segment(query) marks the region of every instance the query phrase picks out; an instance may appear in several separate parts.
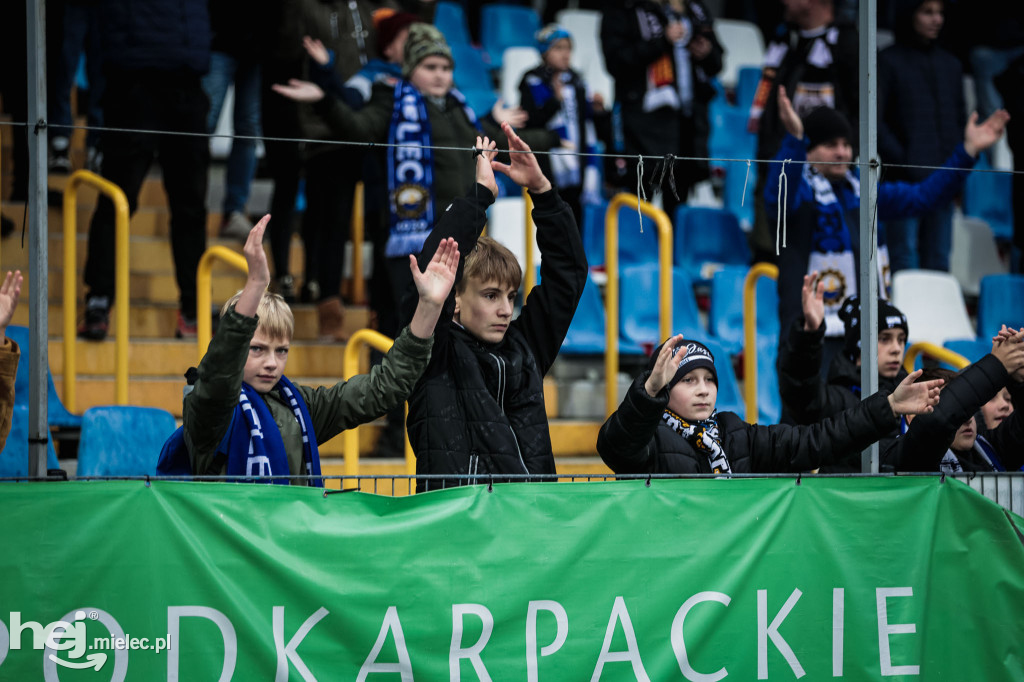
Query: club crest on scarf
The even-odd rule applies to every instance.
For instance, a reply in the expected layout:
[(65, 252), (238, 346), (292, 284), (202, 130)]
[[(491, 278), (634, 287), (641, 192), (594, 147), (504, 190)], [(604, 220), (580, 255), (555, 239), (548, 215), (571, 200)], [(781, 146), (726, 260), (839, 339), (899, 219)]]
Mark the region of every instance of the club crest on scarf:
[(707, 419), (691, 424), (673, 411), (666, 409), (662, 418), (666, 425), (686, 440), (696, 450), (707, 455), (712, 474), (731, 474), (731, 469), (727, 456), (722, 447), (717, 419), (717, 410)]

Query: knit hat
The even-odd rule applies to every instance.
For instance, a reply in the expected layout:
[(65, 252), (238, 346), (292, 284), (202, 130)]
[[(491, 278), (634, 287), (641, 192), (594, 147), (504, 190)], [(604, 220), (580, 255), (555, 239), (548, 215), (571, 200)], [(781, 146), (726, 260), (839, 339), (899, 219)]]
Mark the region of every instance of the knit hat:
[[(838, 315), (845, 325), (844, 351), (851, 360), (856, 360), (860, 355), (860, 310), (859, 297), (855, 295), (847, 298), (839, 308)], [(886, 300), (879, 298), (877, 307), (879, 317), (878, 328), (879, 332), (889, 329), (902, 329), (905, 335), (909, 336), (909, 330), (906, 316), (898, 309)]]
[[(666, 387), (670, 389), (687, 374), (697, 368), (704, 367), (709, 370), (716, 385), (719, 383), (713, 355), (707, 347), (699, 342), (684, 339), (684, 343), (673, 350), (674, 361), (678, 361), (676, 373)], [(660, 344), (652, 354), (648, 366), (648, 371), (653, 371), (657, 359), (664, 344)]]
[(422, 21), (417, 15), (406, 12), (396, 12), (392, 11), (381, 19), (377, 20), (375, 11), (375, 23), (377, 34), (377, 46), (378, 52), (382, 54), (387, 47), (395, 38), (402, 29), (407, 27), (414, 23)]
[(572, 42), (572, 34), (564, 27), (556, 23), (552, 23), (545, 26), (536, 33), (535, 38), (537, 42), (537, 49), (542, 55), (548, 51), (555, 42), (561, 39), (568, 39)]
[(409, 25), (409, 34), (405, 43), (402, 73), (403, 77), (407, 78), (418, 64), (424, 59), (430, 56), (439, 56), (448, 59), (454, 68), (454, 61), (451, 50), (441, 32), (434, 25), (418, 22)]
[(808, 141), (808, 149), (839, 138), (843, 138), (849, 142), (853, 140), (851, 127), (845, 116), (836, 110), (825, 106), (821, 106), (816, 108), (803, 118), (804, 135)]

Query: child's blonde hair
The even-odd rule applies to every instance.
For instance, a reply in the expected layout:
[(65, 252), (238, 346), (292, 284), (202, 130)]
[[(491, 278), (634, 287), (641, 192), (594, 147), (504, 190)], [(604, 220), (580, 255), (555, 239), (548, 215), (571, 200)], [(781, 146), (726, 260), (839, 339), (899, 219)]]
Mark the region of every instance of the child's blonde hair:
[(469, 279), (474, 278), (483, 283), (495, 281), (501, 285), (514, 289), (519, 289), (522, 277), (522, 271), (518, 261), (513, 253), (506, 247), (492, 238), (484, 236), (479, 238), (475, 247), (466, 258), (464, 268), (463, 276), (456, 286), (456, 293), (462, 294), (465, 290)]
[[(262, 332), (272, 339), (283, 339), (291, 342), (294, 331), (294, 317), (289, 305), (280, 295), (269, 291), (264, 293), (258, 305), (257, 312), (258, 321), (257, 332)], [(221, 307), (220, 317), (224, 316), (230, 308), (236, 305), (242, 293), (241, 289)]]

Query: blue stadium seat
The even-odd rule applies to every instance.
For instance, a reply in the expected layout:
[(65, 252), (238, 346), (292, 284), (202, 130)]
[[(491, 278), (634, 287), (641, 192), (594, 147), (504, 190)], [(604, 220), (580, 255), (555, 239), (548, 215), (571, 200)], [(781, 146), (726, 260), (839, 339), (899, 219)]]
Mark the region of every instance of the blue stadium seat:
[[(13, 407), (11, 429), (3, 449), (0, 453), (0, 477), (24, 477), (28, 475), (28, 460), (29, 408), (27, 404), (17, 402)], [(52, 439), (48, 436), (47, 451), (47, 469), (57, 469), (59, 466)]]
[(504, 50), (509, 47), (520, 46), (535, 46), (535, 33), (540, 29), (540, 17), (532, 7), (497, 3), (495, 4), (486, 4), (481, 7), (480, 23), (481, 29), (481, 44), (487, 54), (490, 68), (497, 69), (501, 67)]
[(176, 420), (170, 412), (158, 408), (131, 406), (104, 406), (90, 408), (84, 413), (78, 453), (78, 476), (132, 476), (155, 475), (159, 454), (164, 443), (177, 427)]
[(605, 311), (599, 287), (588, 274), (586, 284), (567, 334), (562, 343), (561, 352), (565, 354), (574, 355), (603, 354), (605, 350), (605, 335), (606, 318)]
[(777, 336), (765, 337), (759, 335), (757, 339), (757, 395), (758, 423), (766, 425), (779, 423), (782, 410), (777, 368), (778, 340)]
[[(944, 342), (943, 347), (956, 353), (962, 356), (972, 363), (991, 352), (992, 347), (992, 343), (990, 339), (979, 338), (977, 339), (952, 339)], [(956, 370), (957, 368), (943, 364), (950, 369)]]
[(1013, 229), (1012, 176), (1008, 173), (980, 172), (978, 171), (991, 171), (992, 168), (983, 155), (974, 169), (967, 177), (964, 188), (963, 209), (965, 215), (980, 218), (988, 223), (997, 241), (1008, 241), (1012, 239)]
[[(28, 328), (23, 326), (8, 325), (6, 335), (18, 344), (21, 352), (15, 383), (15, 403), (28, 405), (30, 384), (29, 373), (29, 365), (31, 353), (31, 346)], [(82, 417), (74, 414), (67, 410), (55, 388), (52, 374), (47, 367), (47, 423), (52, 428), (62, 428), (73, 429), (80, 428)]]
[(674, 241), (674, 262), (688, 271), (691, 278), (696, 285), (710, 284), (713, 273), (725, 265), (740, 265), (749, 267), (752, 259), (746, 235), (740, 227), (737, 217), (726, 209), (699, 206), (693, 207), (681, 205), (676, 214)]
[[(654, 220), (646, 215), (640, 220), (635, 209), (624, 207), (619, 210), (618, 240), (619, 244), (618, 254), (620, 266), (640, 264), (653, 264), (658, 262), (658, 234)], [(607, 216), (608, 202), (602, 202), (601, 206), (584, 206), (583, 240), (590, 266), (605, 264), (605, 221)]]
[(745, 414), (745, 403), (733, 367), (729, 353), (713, 338), (696, 339), (705, 344), (714, 356), (716, 372), (719, 380), (716, 408), (719, 412), (733, 412), (743, 418)]
[[(665, 340), (661, 335), (659, 323), (658, 267), (655, 263), (620, 267), (620, 338), (631, 345), (643, 347), (648, 346), (651, 350)], [(685, 338), (699, 340), (707, 337), (707, 331), (701, 323), (692, 283), (686, 272), (680, 268), (673, 268), (672, 279), (672, 334), (682, 333)]]
[[(452, 54), (455, 64), (453, 75), (454, 86), (464, 94), (470, 91), (484, 90), (492, 93), (496, 90), (488, 68), (480, 51), (469, 45), (451, 45)], [(490, 107), (481, 111), (473, 107), (479, 116), (486, 114)], [(494, 99), (497, 99), (496, 93)]]
[[(471, 89), (469, 90), (460, 90), (466, 100), (467, 105), (475, 112), (478, 117), (486, 116), (489, 112), (498, 98), (497, 94), (491, 89)], [(495, 174), (499, 176), (504, 174)]]
[(737, 81), (735, 92), (736, 96), (736, 107), (747, 115), (753, 102), (757, 87), (760, 81), (762, 70), (760, 66), (748, 66), (739, 67)]
[(744, 232), (750, 230), (754, 224), (755, 211), (754, 207), (755, 203), (754, 189), (757, 181), (757, 164), (751, 163), (748, 170), (747, 164), (738, 162), (729, 162), (724, 164), (723, 206), (737, 217)]
[[(712, 335), (732, 354), (740, 352), (744, 344), (744, 327), (743, 292), (744, 283), (748, 270), (747, 266), (726, 266), (714, 273), (711, 284), (709, 320), (709, 328)], [(778, 298), (776, 281), (762, 276), (757, 282), (757, 336), (759, 344), (762, 338), (777, 341), (779, 335)]]
[[(708, 143), (710, 156), (718, 159), (727, 158), (750, 159), (756, 158), (757, 136), (747, 131), (747, 125), (749, 113), (747, 109), (729, 105), (723, 102), (712, 106), (709, 110), (710, 131)], [(715, 161), (711, 165), (718, 165)]]
[(453, 48), (457, 46), (467, 46), (471, 45), (471, 40), (464, 8), (459, 3), (446, 0), (438, 0), (435, 11), (434, 24), (442, 33), (449, 45)]
[(993, 274), (981, 278), (977, 314), (977, 327), (979, 339), (990, 343), (991, 338), (998, 332), (1003, 324), (1014, 329), (1020, 329), (1024, 324), (1024, 274)]
[(604, 248), (605, 238), (605, 221), (608, 205), (608, 201), (603, 201), (599, 204), (584, 204), (583, 209), (582, 239), (588, 263), (591, 267), (604, 264), (605, 260)]

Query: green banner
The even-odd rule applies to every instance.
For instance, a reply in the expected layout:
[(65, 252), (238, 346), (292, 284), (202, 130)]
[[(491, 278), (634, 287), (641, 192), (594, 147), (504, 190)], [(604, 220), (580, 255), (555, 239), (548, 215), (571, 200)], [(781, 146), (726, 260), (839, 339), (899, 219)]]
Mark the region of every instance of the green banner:
[(400, 498), (276, 486), (138, 481), (12, 484), (0, 485), (0, 680), (369, 680), (373, 682), (420, 680), (697, 680), (1024, 680), (1024, 549), (1021, 520), (959, 482), (932, 477), (810, 479), (665, 480), (477, 486)]

